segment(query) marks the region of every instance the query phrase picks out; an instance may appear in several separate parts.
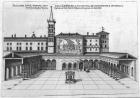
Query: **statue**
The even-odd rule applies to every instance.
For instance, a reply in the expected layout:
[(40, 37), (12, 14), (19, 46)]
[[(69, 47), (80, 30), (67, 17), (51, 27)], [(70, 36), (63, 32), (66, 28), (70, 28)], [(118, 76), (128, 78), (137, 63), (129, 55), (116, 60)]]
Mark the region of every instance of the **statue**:
[(65, 71), (66, 79), (65, 83), (74, 83), (75, 81), (75, 72), (73, 71), (67, 71), (66, 73)]

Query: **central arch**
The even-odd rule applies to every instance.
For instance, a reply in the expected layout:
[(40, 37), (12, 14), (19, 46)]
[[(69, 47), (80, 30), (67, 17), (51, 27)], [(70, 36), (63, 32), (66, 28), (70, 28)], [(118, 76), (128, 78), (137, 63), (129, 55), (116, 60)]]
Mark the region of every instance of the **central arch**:
[(68, 63), (68, 70), (71, 70), (72, 68), (72, 63)]
[(56, 70), (56, 60), (53, 59), (52, 62), (52, 68), (50, 69), (55, 70)]
[(66, 63), (63, 63), (62, 66), (62, 70), (66, 70)]
[(77, 66), (76, 62), (75, 64), (74, 62), (73, 69), (76, 70)]
[(82, 70), (83, 68), (83, 62), (81, 60), (79, 64), (79, 69)]

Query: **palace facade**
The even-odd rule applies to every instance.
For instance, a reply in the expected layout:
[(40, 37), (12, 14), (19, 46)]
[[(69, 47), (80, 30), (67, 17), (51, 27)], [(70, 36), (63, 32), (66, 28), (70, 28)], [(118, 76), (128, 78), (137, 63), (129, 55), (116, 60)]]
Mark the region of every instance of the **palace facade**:
[(109, 52), (109, 33), (105, 31), (103, 27), (101, 31), (96, 33), (97, 34), (89, 34), (89, 32), (88, 31), (86, 35), (82, 35), (79, 33), (61, 33), (57, 35), (55, 35), (55, 24), (56, 22), (53, 16), (52, 8), (51, 7), (50, 16), (48, 20), (47, 19), (48, 25), (48, 36), (43, 36), (37, 37), (34, 32), (33, 32), (32, 36), (28, 37), (26, 34), (25, 37), (17, 37), (16, 34), (11, 36), (12, 37), (4, 37), (4, 52), (8, 53), (4, 56), (3, 76), (4, 76), (3, 80), (6, 80), (15, 78), (20, 77), (24, 74), (26, 74), (28, 78), (29, 77), (30, 77), (38, 72), (38, 71), (43, 70), (84, 70), (88, 68), (88, 69), (93, 70), (100, 70), (107, 74), (111, 77), (115, 79), (121, 79), (127, 77), (137, 80), (137, 70), (136, 57), (133, 56), (128, 53)]

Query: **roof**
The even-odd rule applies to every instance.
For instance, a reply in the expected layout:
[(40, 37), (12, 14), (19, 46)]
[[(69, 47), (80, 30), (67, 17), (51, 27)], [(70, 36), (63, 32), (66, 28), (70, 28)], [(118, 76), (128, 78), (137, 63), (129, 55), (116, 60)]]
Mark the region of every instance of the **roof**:
[(128, 53), (124, 53), (114, 52), (109, 52), (105, 53), (102, 53), (101, 56), (111, 57), (111, 58), (124, 59), (137, 59), (137, 58), (133, 56)]
[(52, 5), (51, 8), (49, 20), (52, 21), (54, 20), (53, 16)]
[(89, 38), (99, 38), (99, 36), (97, 35), (83, 35), (84, 37)]
[(33, 37), (35, 38), (31, 37), (4, 37), (4, 41), (47, 41), (47, 37)]
[(55, 36), (57, 37), (82, 37), (82, 35), (78, 33), (61, 33), (57, 35)]
[(103, 53), (88, 53), (84, 55), (96, 55), (108, 57), (118, 59), (122, 60), (121, 59), (125, 60), (123, 59), (137, 59), (137, 58), (133, 56), (128, 53), (124, 53), (116, 52), (107, 52)]
[(26, 58), (30, 57), (39, 56), (39, 54), (37, 53), (16, 53), (12, 52), (8, 54), (3, 57), (4, 58)]
[(41, 52), (38, 52), (35, 51), (31, 52), (20, 52), (10, 53), (4, 56), (4, 58), (24, 58), (36, 56), (100, 56), (112, 58), (120, 60), (128, 60), (128, 59), (132, 60), (136, 60), (137, 58), (127, 53), (112, 52), (100, 53), (87, 53), (83, 55), (77, 55), (71, 54), (67, 54), (63, 55), (65, 54), (61, 54), (53, 53), (55, 54), (46, 53), (45, 51)]
[(109, 34), (109, 33), (104, 31), (103, 29), (102, 31), (99, 32), (95, 34), (98, 34), (96, 35), (101, 34)]

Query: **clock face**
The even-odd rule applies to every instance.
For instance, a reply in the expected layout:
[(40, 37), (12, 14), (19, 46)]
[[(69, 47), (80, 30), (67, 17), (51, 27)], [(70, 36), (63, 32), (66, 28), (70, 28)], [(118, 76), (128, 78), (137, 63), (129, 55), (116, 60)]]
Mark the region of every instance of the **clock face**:
[(58, 53), (64, 53), (77, 54), (81, 54), (82, 52), (82, 39), (70, 38), (58, 38), (57, 41), (57, 48), (58, 46), (57, 50), (58, 48)]

